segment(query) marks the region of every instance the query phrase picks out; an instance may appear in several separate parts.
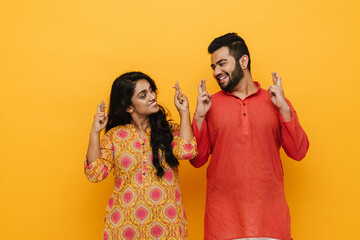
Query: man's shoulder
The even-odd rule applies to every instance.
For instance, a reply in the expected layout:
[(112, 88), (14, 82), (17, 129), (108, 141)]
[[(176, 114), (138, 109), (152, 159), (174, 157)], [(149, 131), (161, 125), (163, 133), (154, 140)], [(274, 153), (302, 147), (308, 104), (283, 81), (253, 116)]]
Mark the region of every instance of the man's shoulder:
[(212, 103), (212, 107), (210, 108), (215, 108), (221, 106), (231, 104), (233, 103), (232, 97), (224, 92), (224, 91), (221, 90), (213, 94), (212, 95), (211, 99)]
[(229, 95), (228, 95), (223, 91), (221, 90), (213, 94), (212, 95), (212, 100), (218, 100), (220, 99), (229, 97)]
[(269, 98), (270, 100), (270, 94), (269, 96), (268, 90), (266, 90), (261, 87), (260, 87), (257, 94), (255, 94), (259, 97), (265, 98)]
[(225, 95), (223, 91), (221, 90), (211, 95), (214, 97), (216, 96), (217, 97), (223, 95)]

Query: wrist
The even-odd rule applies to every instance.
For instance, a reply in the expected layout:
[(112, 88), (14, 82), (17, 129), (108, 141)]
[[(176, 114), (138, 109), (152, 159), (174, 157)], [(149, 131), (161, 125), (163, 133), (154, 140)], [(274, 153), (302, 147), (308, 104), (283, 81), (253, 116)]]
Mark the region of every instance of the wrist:
[(290, 107), (286, 104), (287, 105), (281, 108), (279, 108), (279, 111), (280, 113), (283, 117), (285, 121), (285, 122), (289, 122), (291, 120), (292, 116)]
[(180, 116), (185, 116), (190, 115), (190, 113), (189, 109), (185, 110), (180, 110), (178, 111)]
[(194, 117), (194, 121), (198, 123), (201, 122), (203, 122), (205, 119), (206, 114), (200, 114), (196, 112), (195, 111)]
[(279, 107), (279, 111), (282, 113), (289, 113), (291, 110), (289, 106), (285, 100)]
[(206, 113), (205, 115), (200, 114), (196, 112), (195, 112), (193, 120), (195, 123), (199, 131), (200, 129), (201, 131), (201, 127), (203, 123), (205, 120)]
[(202, 114), (197, 111), (195, 111), (194, 115), (194, 119), (198, 119), (201, 120), (205, 119), (206, 113), (204, 114)]
[(99, 136), (101, 132), (101, 129), (100, 131), (93, 129), (91, 129), (90, 135), (93, 136)]

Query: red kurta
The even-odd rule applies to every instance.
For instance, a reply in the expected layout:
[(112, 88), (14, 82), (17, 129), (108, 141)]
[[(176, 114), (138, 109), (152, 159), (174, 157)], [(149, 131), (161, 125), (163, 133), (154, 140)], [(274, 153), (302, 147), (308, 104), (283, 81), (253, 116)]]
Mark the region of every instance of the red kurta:
[(193, 120), (193, 128), (198, 147), (198, 155), (195, 159), (191, 160), (191, 164), (196, 167), (200, 167), (207, 162), (210, 154), (212, 155), (207, 171), (207, 191), (205, 215), (205, 240), (232, 239), (250, 237), (267, 237), (284, 240), (291, 240), (290, 227), (290, 218), (289, 209), (285, 198), (283, 182), (283, 171), (279, 151), (281, 145), (288, 156), (296, 160), (300, 160), (305, 157), (309, 144), (308, 139), (298, 120), (295, 110), (288, 101), (291, 111), (292, 117), (290, 122), (285, 122), (277, 107), (272, 103), (268, 91), (260, 88), (260, 84), (256, 83), (258, 87), (258, 91), (243, 100), (222, 90), (212, 96), (212, 105), (199, 131)]

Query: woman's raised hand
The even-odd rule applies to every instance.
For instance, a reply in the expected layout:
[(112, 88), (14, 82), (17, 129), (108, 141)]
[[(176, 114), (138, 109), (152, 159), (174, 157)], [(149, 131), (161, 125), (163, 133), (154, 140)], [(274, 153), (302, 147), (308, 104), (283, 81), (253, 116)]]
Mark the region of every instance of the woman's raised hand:
[(100, 133), (102, 129), (104, 129), (108, 121), (108, 116), (105, 112), (105, 108), (107, 107), (103, 100), (102, 99), (101, 105), (100, 103), (97, 107), (97, 112), (95, 116), (94, 115), (94, 120), (92, 128), (92, 132), (96, 133)]
[(179, 113), (184, 112), (188, 112), (189, 110), (189, 103), (187, 98), (182, 92), (179, 86), (178, 81), (176, 81), (175, 86), (174, 85), (175, 91), (174, 102), (177, 109)]

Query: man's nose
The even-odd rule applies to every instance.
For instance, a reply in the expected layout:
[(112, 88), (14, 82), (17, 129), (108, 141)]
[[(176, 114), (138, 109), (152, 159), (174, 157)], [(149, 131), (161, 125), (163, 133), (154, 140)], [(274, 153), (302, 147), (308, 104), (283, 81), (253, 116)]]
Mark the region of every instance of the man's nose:
[(220, 66), (219, 68), (218, 66), (214, 68), (214, 73), (213, 71), (215, 78), (219, 73), (220, 75), (221, 71)]

